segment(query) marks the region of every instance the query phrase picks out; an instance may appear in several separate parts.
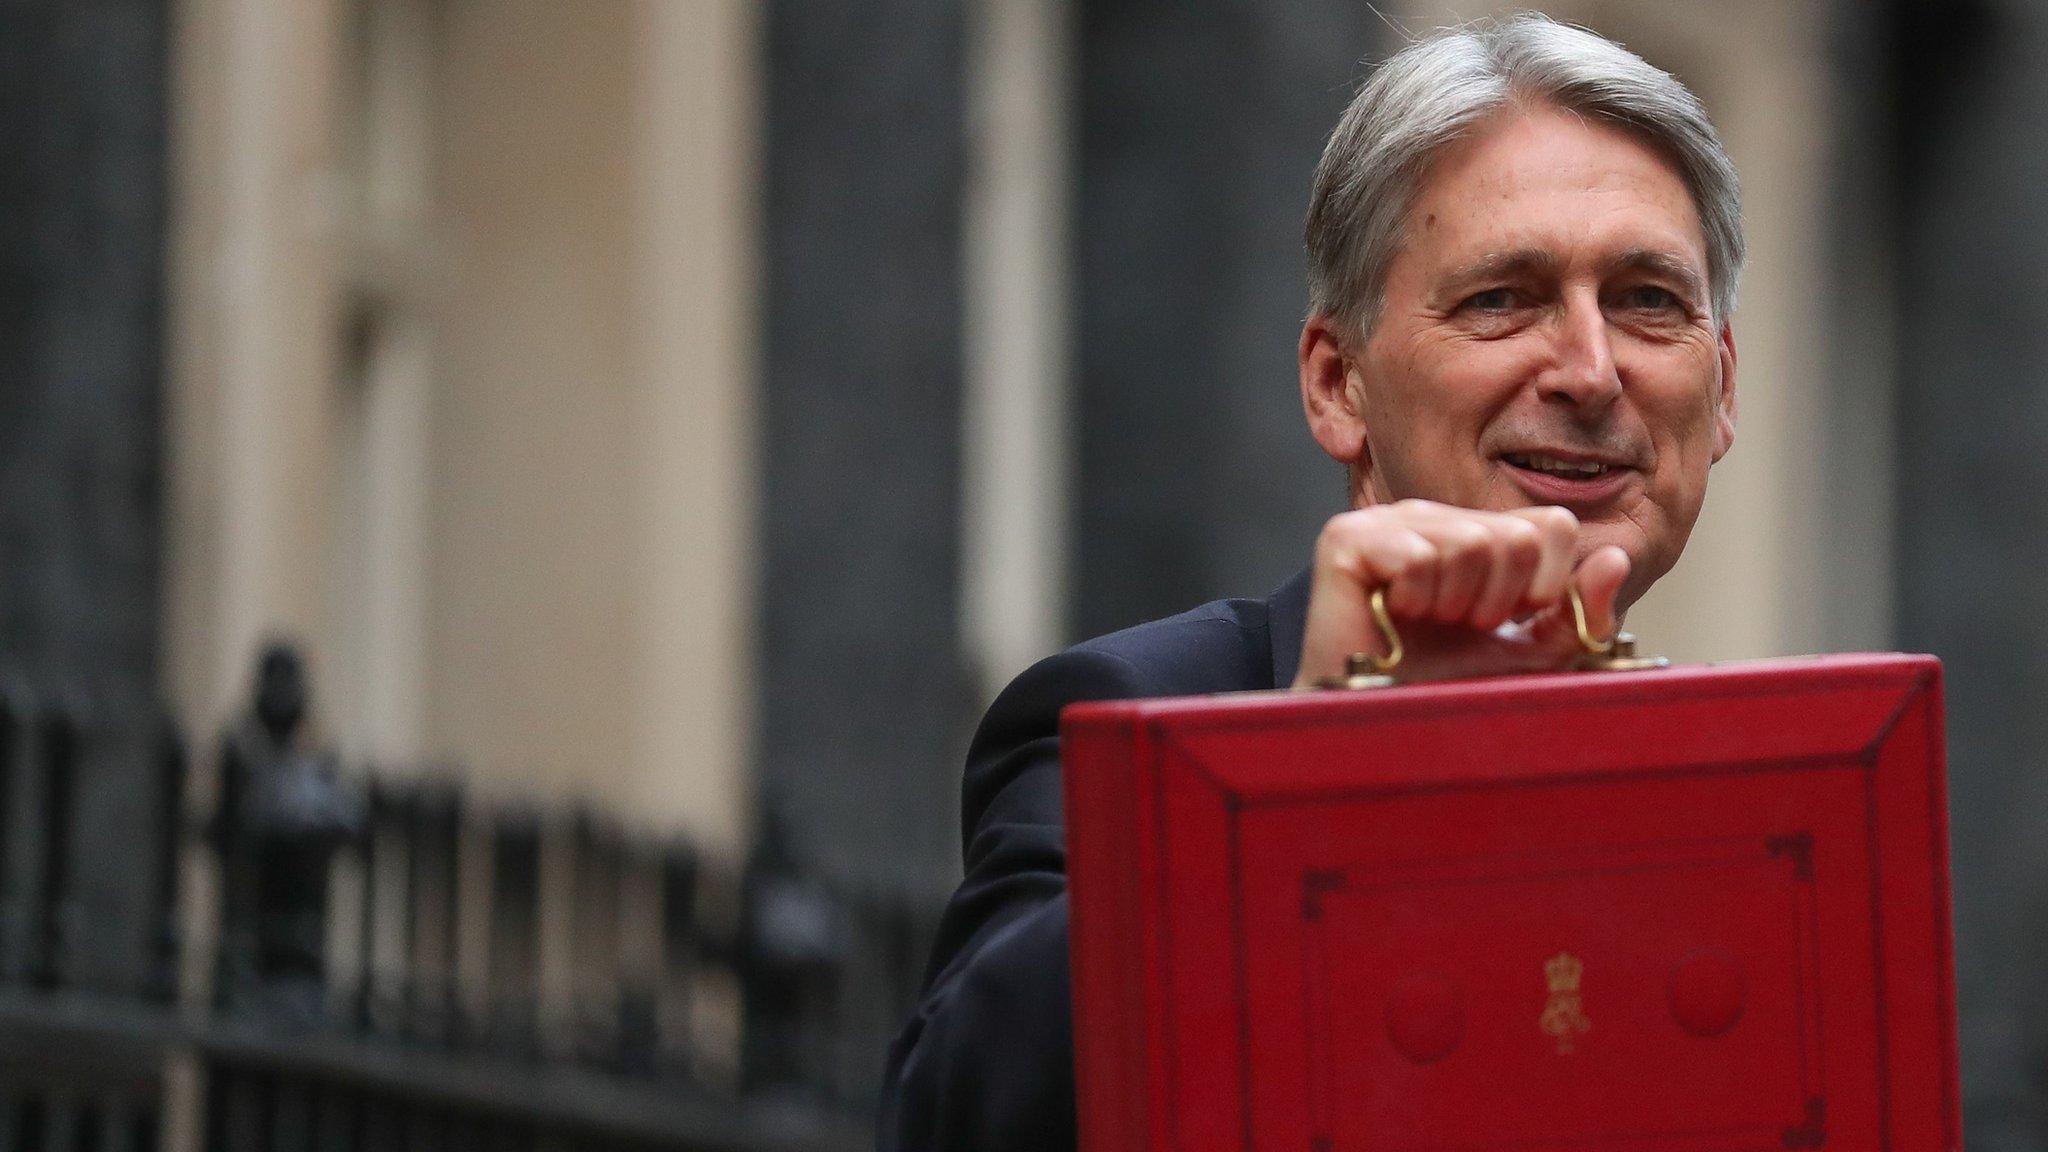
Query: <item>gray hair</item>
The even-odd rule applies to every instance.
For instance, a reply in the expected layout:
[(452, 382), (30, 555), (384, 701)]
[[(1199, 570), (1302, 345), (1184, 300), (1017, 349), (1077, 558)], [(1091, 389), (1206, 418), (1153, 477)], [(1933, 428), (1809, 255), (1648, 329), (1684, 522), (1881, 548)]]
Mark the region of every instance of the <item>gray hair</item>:
[(1364, 338), (1378, 320), (1388, 269), (1398, 249), (1406, 216), (1433, 156), (1515, 100), (1546, 105), (1623, 126), (1676, 162), (1703, 225), (1712, 306), (1717, 323), (1732, 315), (1744, 250), (1738, 177), (1700, 101), (1675, 78), (1606, 38), (1537, 13), (1442, 30), (1407, 46), (1384, 62), (1353, 99), (1333, 133), (1317, 167), (1306, 228), (1312, 313), (1330, 316), (1343, 331)]

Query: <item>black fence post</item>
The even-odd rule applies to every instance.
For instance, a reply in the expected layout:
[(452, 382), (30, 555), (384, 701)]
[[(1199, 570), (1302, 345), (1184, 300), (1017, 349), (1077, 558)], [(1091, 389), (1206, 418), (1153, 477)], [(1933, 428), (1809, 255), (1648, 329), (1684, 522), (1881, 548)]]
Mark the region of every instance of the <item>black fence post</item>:
[[(403, 1004), (404, 908), (406, 901), (402, 894), (393, 910), (389, 887), (403, 878), (393, 857), (400, 847), (395, 829), (399, 826), (398, 802), (390, 783), (373, 777), (368, 784), (365, 817), (357, 838), (362, 874), (362, 894), (358, 944), (360, 953), (355, 1026), (362, 1034), (397, 1032)], [(387, 922), (399, 938), (397, 963), (388, 963), (383, 940)]]
[(25, 980), (32, 965), (36, 876), (42, 858), (37, 846), (41, 792), (39, 780), (40, 752), (34, 700), (25, 685), (10, 675), (0, 677), (0, 982), (17, 983)]
[(843, 966), (846, 939), (842, 915), (822, 883), (800, 871), (775, 820), (766, 821), (743, 881), (737, 970), (742, 986), (742, 1091), (811, 1107), (825, 1102), (830, 1093), (831, 1004)]
[(618, 982), (615, 1023), (617, 1067), (630, 1076), (650, 1076), (657, 1070), (660, 1047), (659, 991), (662, 978), (661, 907), (661, 857), (643, 838), (628, 835), (620, 843), (618, 873)]
[(513, 807), (497, 811), (492, 822), (490, 925), (488, 948), (488, 1041), (492, 1049), (521, 1060), (534, 1060), (539, 1054), (538, 1012), (540, 949), (541, 851), (542, 821), (531, 808)]
[(29, 980), (35, 987), (57, 988), (63, 980), (71, 941), (75, 907), (71, 885), (73, 810), (83, 743), (84, 720), (80, 704), (74, 699), (64, 701), (44, 714), (38, 727), (38, 758), (41, 789), (40, 819), (36, 846), (39, 859), (34, 883), (35, 901)]
[(409, 897), (407, 904), (411, 946), (408, 965), (407, 1038), (435, 1048), (449, 1045), (454, 1040), (456, 1011), (455, 974), (457, 961), (460, 818), (462, 799), (460, 789), (449, 783), (435, 781), (418, 784), (409, 794), (407, 869)]
[(577, 806), (571, 824), (574, 866), (573, 900), (569, 922), (573, 925), (570, 952), (572, 983), (571, 1011), (575, 1057), (579, 1063), (608, 1067), (616, 1064), (619, 980), (620, 853), (622, 833), (616, 824), (585, 804)]
[(155, 820), (152, 827), (159, 837), (154, 847), (158, 871), (151, 907), (150, 952), (143, 981), (145, 996), (159, 1003), (174, 1003), (180, 990), (180, 961), (183, 949), (180, 900), (186, 825), (184, 802), (189, 770), (186, 749), (167, 713), (160, 710), (155, 718), (156, 772)]
[(656, 1058), (660, 1071), (676, 1077), (690, 1075), (696, 1063), (692, 1031), (697, 970), (705, 955), (698, 918), (698, 890), (701, 872), (699, 855), (690, 842), (679, 839), (670, 843), (662, 855), (660, 878), (661, 956), (655, 1012), (661, 1027)]

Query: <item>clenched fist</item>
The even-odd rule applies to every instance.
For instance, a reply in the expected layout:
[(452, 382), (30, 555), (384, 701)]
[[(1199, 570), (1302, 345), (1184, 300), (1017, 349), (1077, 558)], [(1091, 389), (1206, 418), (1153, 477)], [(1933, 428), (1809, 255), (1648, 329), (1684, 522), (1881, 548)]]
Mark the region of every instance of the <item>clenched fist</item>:
[(1395, 675), (1405, 682), (1565, 669), (1582, 653), (1567, 596), (1568, 585), (1578, 586), (1592, 635), (1606, 638), (1616, 631), (1616, 597), (1630, 573), (1630, 559), (1621, 548), (1608, 544), (1579, 559), (1580, 525), (1571, 512), (1561, 507), (1538, 507), (1490, 513), (1415, 499), (1344, 512), (1329, 521), (1317, 540), (1301, 662), (1294, 686), (1302, 687), (1345, 674), (1346, 658), (1357, 651), (1385, 655), (1385, 642), (1374, 623), (1369, 602), (1374, 589), (1385, 589), (1385, 605), (1400, 630), (1406, 654)]

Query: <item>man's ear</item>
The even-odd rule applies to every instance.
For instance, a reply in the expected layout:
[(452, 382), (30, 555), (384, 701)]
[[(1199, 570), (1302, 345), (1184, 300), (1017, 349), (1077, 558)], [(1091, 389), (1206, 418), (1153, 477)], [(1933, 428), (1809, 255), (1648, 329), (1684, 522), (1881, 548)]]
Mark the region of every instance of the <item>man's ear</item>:
[(1715, 435), (1713, 461), (1718, 462), (1731, 448), (1734, 440), (1737, 416), (1737, 395), (1736, 382), (1737, 352), (1731, 322), (1723, 322), (1718, 341), (1718, 353), (1721, 364), (1721, 382), (1715, 417)]
[(1357, 475), (1367, 466), (1368, 445), (1365, 420), (1359, 408), (1360, 398), (1351, 385), (1351, 362), (1344, 353), (1345, 343), (1332, 317), (1316, 315), (1304, 323), (1298, 350), (1300, 385), (1305, 415), (1312, 435), (1325, 452)]

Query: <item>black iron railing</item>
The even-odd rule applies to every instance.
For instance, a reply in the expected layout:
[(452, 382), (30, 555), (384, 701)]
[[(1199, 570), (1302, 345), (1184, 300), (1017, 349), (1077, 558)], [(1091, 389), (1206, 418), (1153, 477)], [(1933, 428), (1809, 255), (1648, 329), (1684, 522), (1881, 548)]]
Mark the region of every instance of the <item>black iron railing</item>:
[[(254, 704), (213, 755), (191, 760), (158, 709), (0, 680), (0, 1152), (179, 1147), (258, 1152), (322, 1149), (503, 1148), (774, 1150), (864, 1148), (883, 1047), (909, 1008), (934, 921), (917, 900), (849, 889), (805, 869), (769, 826), (742, 867), (707, 858), (686, 840), (628, 828), (592, 808), (476, 801), (453, 774), (353, 771), (306, 736), (304, 681), (289, 650), (267, 653)], [(186, 796), (211, 793), (215, 801), (194, 812)]]

